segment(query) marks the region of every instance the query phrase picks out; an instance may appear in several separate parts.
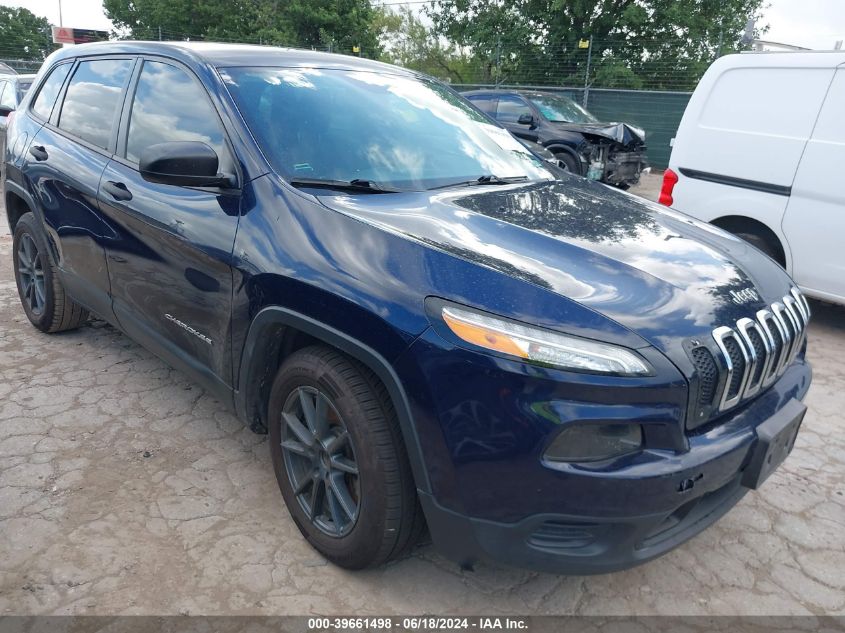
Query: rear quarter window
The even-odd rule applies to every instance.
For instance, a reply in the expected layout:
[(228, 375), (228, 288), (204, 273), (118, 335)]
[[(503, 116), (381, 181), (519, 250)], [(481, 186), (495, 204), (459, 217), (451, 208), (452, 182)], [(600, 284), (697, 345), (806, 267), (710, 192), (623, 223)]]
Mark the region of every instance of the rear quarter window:
[(32, 109), (33, 113), (45, 120), (49, 119), (62, 85), (71, 67), (71, 63), (64, 63), (52, 69), (43, 83), (39, 92), (33, 104)]

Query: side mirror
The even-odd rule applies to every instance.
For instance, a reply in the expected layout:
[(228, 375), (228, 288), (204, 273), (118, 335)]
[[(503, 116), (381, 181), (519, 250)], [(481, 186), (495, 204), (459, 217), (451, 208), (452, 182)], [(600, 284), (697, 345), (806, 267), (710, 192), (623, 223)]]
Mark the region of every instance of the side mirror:
[(13, 112), (15, 111), (15, 108), (11, 107), (4, 106), (0, 106), (0, 116), (7, 117)]
[(231, 177), (218, 173), (219, 160), (215, 151), (205, 143), (194, 141), (176, 141), (151, 145), (142, 152), (139, 162), (139, 172), (144, 179), (150, 182), (181, 186), (210, 187), (225, 187), (231, 185)]
[(534, 116), (531, 114), (523, 114), (519, 116), (517, 123), (521, 125), (534, 125)]

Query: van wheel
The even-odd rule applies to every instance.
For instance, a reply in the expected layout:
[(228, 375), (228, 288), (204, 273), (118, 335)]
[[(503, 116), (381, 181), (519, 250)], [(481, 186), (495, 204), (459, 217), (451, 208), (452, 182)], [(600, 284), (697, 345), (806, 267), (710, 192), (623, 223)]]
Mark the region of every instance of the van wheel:
[(28, 318), (35, 327), (44, 332), (51, 333), (78, 328), (88, 320), (89, 312), (68, 297), (60, 281), (46, 242), (32, 213), (29, 212), (20, 217), (15, 227), (13, 242), (13, 251), (15, 278), (21, 303)]
[(738, 232), (734, 234), (740, 238), (749, 243), (778, 263), (783, 267), (786, 263), (781, 260), (781, 256), (772, 245), (770, 242), (763, 237), (755, 233), (742, 232)]
[(311, 545), (330, 561), (345, 568), (356, 569), (379, 565), (401, 554), (418, 539), (423, 526), (422, 514), (393, 406), (384, 387), (372, 372), (355, 361), (328, 347), (314, 346), (297, 351), (283, 363), (274, 381), (268, 403), (269, 432), (273, 465), (278, 483), (288, 509), (298, 528)]

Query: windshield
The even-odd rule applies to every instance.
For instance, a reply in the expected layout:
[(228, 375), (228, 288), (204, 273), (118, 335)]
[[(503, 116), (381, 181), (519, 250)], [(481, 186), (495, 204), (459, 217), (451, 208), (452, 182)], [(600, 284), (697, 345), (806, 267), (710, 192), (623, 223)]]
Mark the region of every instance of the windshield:
[(571, 99), (564, 96), (542, 95), (530, 96), (531, 100), (546, 119), (552, 122), (593, 123), (598, 122), (598, 119), (580, 105)]
[(541, 162), (512, 137), (444, 85), (411, 77), (365, 71), (331, 69), (240, 67), (220, 71), (254, 137), (276, 171), (291, 180), (367, 181), (385, 187), (406, 190), (420, 190), (473, 181), (486, 176), (535, 180), (552, 177)]

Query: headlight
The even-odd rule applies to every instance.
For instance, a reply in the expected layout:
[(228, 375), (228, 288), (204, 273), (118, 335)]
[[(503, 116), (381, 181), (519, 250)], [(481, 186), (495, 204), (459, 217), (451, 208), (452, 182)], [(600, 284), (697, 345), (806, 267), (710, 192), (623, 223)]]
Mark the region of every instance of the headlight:
[(562, 334), (491, 316), (455, 306), (442, 306), (442, 318), (454, 334), (466, 342), (491, 350), (540, 364), (558, 367), (570, 370), (629, 376), (647, 375), (651, 373), (651, 369), (642, 358), (630, 350), (613, 345)]

